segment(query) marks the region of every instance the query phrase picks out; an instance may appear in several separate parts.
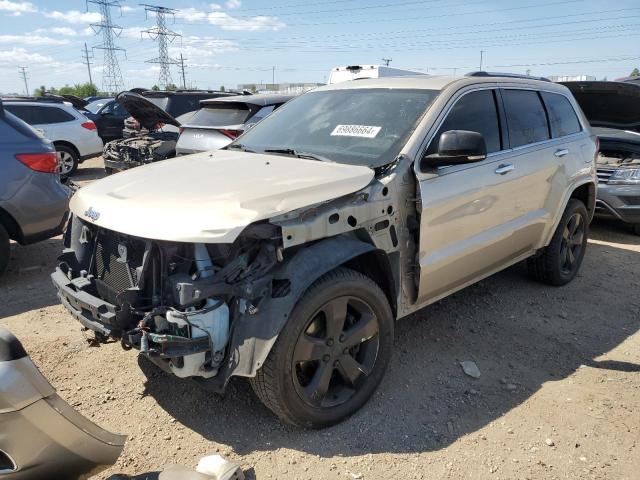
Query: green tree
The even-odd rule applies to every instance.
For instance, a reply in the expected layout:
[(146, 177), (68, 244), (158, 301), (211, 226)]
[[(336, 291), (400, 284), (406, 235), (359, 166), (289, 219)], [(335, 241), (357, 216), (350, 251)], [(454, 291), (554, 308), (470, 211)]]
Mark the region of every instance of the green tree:
[(640, 75), (640, 70), (638, 68), (634, 68), (630, 75), (630, 77), (639, 77)]
[(220, 90), (221, 92), (225, 92), (225, 87), (223, 84), (221, 87), (220, 85)]
[(177, 86), (176, 85), (171, 83), (166, 85), (165, 88), (166, 91), (173, 91), (177, 90)]
[(34, 92), (34, 96), (39, 97), (39, 96), (43, 96), (46, 91), (47, 91), (45, 86), (43, 85), (41, 85), (41, 86), (35, 89)]
[(155, 91), (159, 91), (160, 89), (158, 85), (153, 85), (151, 89), (151, 90)]

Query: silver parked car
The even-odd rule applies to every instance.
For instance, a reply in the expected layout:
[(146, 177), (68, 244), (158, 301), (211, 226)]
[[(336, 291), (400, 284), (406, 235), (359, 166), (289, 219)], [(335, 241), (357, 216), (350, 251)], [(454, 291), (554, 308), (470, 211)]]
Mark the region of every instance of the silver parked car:
[(223, 148), (245, 131), (253, 126), (282, 105), (296, 96), (292, 95), (255, 94), (204, 100), (199, 103), (201, 107), (186, 124), (182, 125), (180, 136), (176, 145), (176, 155), (182, 155)]
[(0, 100), (0, 275), (7, 269), (10, 255), (10, 239), (22, 245), (34, 243), (61, 234), (68, 217), (68, 202), (72, 191), (61, 184), (58, 172), (58, 156), (49, 140), (45, 139), (40, 133), (10, 113), (5, 111)]
[(381, 381), (393, 347), (394, 321), (524, 259), (533, 277), (551, 286), (565, 285), (576, 276), (585, 253), (596, 193), (595, 137), (567, 87), (532, 78), (478, 73), (462, 78), (427, 76), (359, 80), (322, 87), (288, 102), (222, 150), (210, 151), (147, 165), (98, 181), (79, 190), (70, 202), (73, 216), (53, 279), (63, 305), (101, 341), (113, 336), (174, 376), (195, 377), (222, 392), (232, 376), (250, 377), (256, 395), (280, 418), (297, 426), (320, 427), (334, 424), (362, 407)]
[(40, 98), (10, 99), (4, 101), (4, 108), (30, 125), (42, 132), (45, 137), (52, 141), (55, 148), (60, 154), (60, 173), (63, 178), (72, 174), (85, 159), (97, 156), (102, 153), (103, 143), (98, 134), (96, 124), (67, 102), (47, 97)]
[(598, 136), (600, 146), (597, 163), (598, 185), (595, 215), (617, 219), (631, 226), (634, 232), (640, 236), (640, 83), (623, 82), (588, 81), (586, 82), (568, 82), (562, 83), (569, 88), (581, 107), (592, 127), (592, 132)]

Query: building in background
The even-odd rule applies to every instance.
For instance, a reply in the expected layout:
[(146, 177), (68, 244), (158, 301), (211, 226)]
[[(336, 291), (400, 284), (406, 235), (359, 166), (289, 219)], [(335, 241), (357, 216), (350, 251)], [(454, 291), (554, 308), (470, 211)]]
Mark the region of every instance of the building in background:
[(245, 90), (257, 93), (297, 94), (301, 94), (325, 84), (321, 83), (280, 83), (276, 84), (256, 83), (250, 84), (240, 84), (237, 86), (237, 90), (241, 91)]
[(566, 75), (564, 76), (550, 76), (548, 77), (551, 81), (556, 82), (583, 81), (596, 81), (596, 77), (589, 75)]

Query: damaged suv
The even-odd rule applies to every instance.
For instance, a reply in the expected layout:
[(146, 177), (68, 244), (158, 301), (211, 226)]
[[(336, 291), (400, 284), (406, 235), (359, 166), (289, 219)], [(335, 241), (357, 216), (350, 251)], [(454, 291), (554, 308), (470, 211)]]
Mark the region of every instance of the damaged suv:
[(78, 191), (71, 201), (73, 216), (64, 239), (65, 248), (52, 277), (62, 303), (83, 326), (94, 331), (98, 341), (113, 337), (178, 377), (194, 377), (221, 393), (232, 376), (249, 377), (258, 397), (284, 421), (303, 427), (322, 427), (336, 423), (363, 406), (381, 380), (392, 351), (394, 321), (525, 258), (534, 277), (551, 285), (563, 285), (575, 277), (584, 255), (595, 198), (595, 143), (586, 121), (567, 88), (549, 82), (480, 73), (461, 78), (427, 76), (361, 80), (319, 88), (287, 103), (223, 150), (200, 153), (155, 163), (100, 180)]

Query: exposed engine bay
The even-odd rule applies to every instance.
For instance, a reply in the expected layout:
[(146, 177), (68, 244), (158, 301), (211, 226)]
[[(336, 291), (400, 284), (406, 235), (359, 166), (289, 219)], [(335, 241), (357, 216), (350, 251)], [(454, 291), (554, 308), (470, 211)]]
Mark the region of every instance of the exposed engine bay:
[(597, 163), (599, 167), (633, 167), (637, 168), (640, 164), (640, 146), (637, 151), (632, 151), (618, 148), (618, 149), (609, 148), (601, 149), (598, 155), (598, 159)]
[(115, 140), (110, 142), (105, 145), (103, 155), (106, 169), (119, 171), (158, 161), (167, 159), (175, 156), (175, 146), (177, 142), (179, 134), (174, 132), (154, 132), (145, 135)]
[[(66, 287), (74, 291), (67, 299), (61, 291), (62, 303), (100, 322), (101, 328), (95, 329), (99, 340), (108, 336), (119, 338), (124, 349), (136, 348), (164, 369), (180, 377), (211, 377), (216, 375), (223, 360), (234, 318), (257, 310), (261, 299), (271, 291), (271, 278), (268, 273), (278, 261), (276, 227), (268, 224), (253, 225), (232, 244), (194, 244), (148, 240), (124, 235), (94, 226), (74, 217), (65, 237), (65, 250), (59, 261), (57, 274), (66, 276)], [(68, 305), (72, 298), (81, 299), (84, 292), (93, 298), (104, 300), (100, 304)]]

